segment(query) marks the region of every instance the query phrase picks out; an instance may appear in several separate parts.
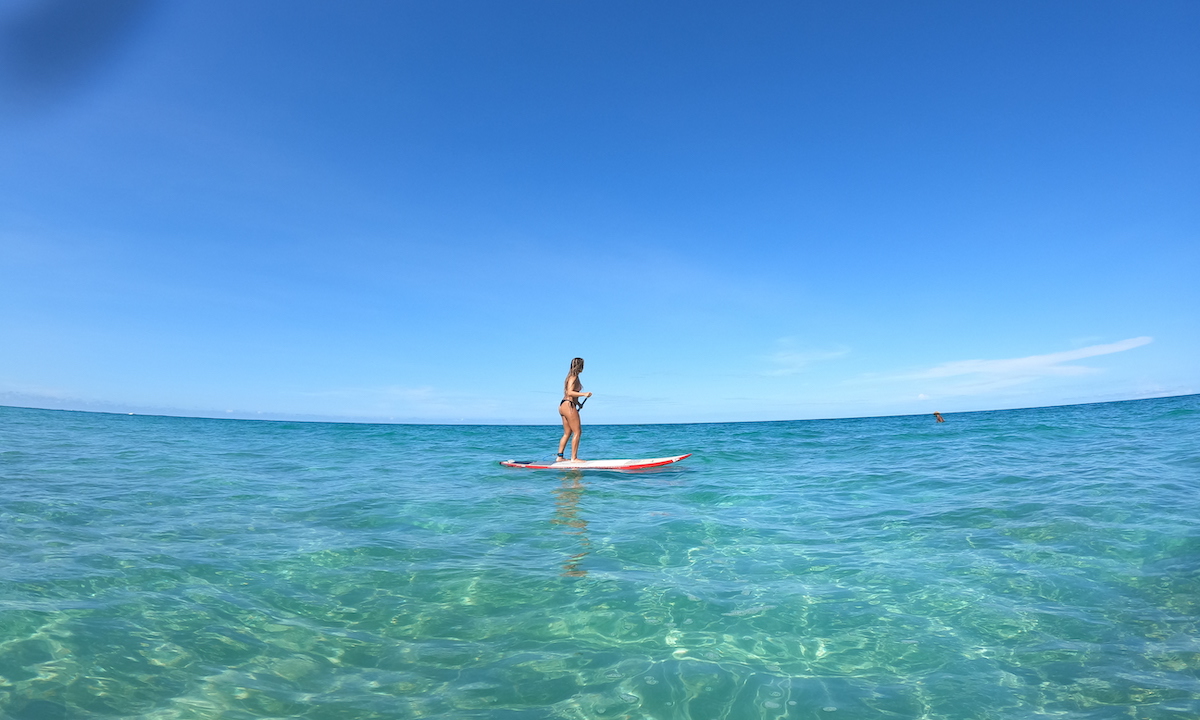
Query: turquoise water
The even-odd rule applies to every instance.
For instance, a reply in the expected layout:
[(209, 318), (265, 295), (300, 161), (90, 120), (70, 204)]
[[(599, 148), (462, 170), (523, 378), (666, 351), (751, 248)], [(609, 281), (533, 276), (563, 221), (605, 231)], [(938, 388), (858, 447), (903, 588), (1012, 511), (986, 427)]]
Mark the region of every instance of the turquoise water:
[(320, 424), (165, 418), (0, 408), (0, 712), (6, 718), (646, 718), (1071, 718), (1200, 718), (1200, 396), (1095, 405), (952, 415), (939, 426), (929, 416), (769, 423), (586, 427), (582, 458), (697, 454), (677, 466), (647, 473), (553, 473), (500, 468), (496, 460), (547, 456), (557, 442), (558, 428)]

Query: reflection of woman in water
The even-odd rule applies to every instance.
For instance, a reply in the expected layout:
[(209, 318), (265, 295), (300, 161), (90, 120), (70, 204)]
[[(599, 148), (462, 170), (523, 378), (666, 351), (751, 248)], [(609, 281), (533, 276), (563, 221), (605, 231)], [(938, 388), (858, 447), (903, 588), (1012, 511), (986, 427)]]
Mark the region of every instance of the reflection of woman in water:
[(564, 383), (564, 396), (560, 402), (559, 409), (563, 424), (564, 432), (559, 444), (556, 461), (564, 460), (564, 451), (568, 440), (573, 435), (571, 443), (571, 461), (578, 460), (578, 451), (581, 430), (579, 410), (583, 403), (578, 399), (591, 397), (592, 393), (582, 391), (582, 386), (578, 376), (584, 370), (584, 359), (576, 357), (571, 362), (569, 372)]
[(561, 486), (554, 490), (556, 511), (551, 523), (566, 526), (563, 533), (579, 536), (581, 543), (581, 552), (570, 555), (563, 565), (563, 576), (582, 577), (587, 575), (587, 570), (578, 568), (583, 559), (590, 551), (590, 541), (586, 534), (588, 523), (578, 515), (578, 505), (586, 487), (580, 480), (580, 471), (564, 473)]

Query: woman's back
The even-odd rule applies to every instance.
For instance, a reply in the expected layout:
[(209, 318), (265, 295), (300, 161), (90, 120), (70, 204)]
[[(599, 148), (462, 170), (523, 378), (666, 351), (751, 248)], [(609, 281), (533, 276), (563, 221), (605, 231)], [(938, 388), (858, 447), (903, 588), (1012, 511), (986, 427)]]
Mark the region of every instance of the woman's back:
[(564, 382), (564, 388), (563, 401), (569, 401), (576, 408), (580, 407), (580, 403), (577, 397), (570, 395), (572, 391), (577, 393), (582, 391), (582, 385), (577, 374), (568, 374)]

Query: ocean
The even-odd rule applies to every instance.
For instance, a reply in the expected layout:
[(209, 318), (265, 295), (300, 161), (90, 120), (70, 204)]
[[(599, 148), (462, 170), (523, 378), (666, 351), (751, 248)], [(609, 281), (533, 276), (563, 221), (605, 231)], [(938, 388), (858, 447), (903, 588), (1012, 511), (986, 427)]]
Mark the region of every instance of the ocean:
[(0, 408), (0, 715), (7, 720), (96, 718), (195, 719), (307, 718), (652, 719), (1188, 719), (1200, 718), (1200, 396), (951, 415), (783, 422), (585, 427), (581, 458), (695, 455), (674, 466), (640, 473), (532, 471), (499, 467), (497, 461), (551, 456), (561, 430), (554, 426), (434, 426), (236, 421)]

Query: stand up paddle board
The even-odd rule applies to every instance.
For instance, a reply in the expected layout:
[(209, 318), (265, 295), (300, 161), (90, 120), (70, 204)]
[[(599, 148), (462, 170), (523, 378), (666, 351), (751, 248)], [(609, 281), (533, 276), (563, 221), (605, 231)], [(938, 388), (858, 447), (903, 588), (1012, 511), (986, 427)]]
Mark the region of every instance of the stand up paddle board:
[(626, 459), (578, 461), (560, 461), (551, 463), (531, 461), (517, 461), (513, 460), (501, 461), (500, 465), (508, 467), (541, 470), (549, 469), (560, 470), (634, 470), (668, 465), (690, 457), (691, 453), (684, 455), (669, 457), (646, 459)]

